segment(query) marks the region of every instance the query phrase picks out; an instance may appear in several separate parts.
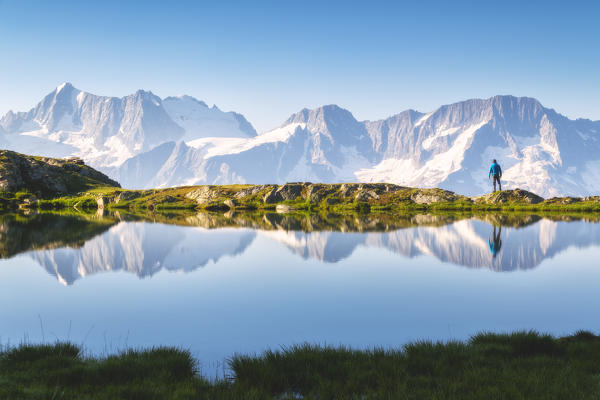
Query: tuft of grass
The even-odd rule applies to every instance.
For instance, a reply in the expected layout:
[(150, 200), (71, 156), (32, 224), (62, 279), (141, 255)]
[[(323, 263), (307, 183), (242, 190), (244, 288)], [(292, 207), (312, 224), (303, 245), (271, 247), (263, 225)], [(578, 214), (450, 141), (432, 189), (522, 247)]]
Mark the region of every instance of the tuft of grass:
[(445, 398), (463, 399), (500, 398), (594, 398), (600, 394), (596, 376), (600, 371), (600, 366), (591, 364), (591, 360), (600, 360), (600, 338), (588, 332), (560, 339), (530, 331), (507, 334), (484, 333), (476, 335), (466, 342), (436, 342), (424, 341), (408, 344), (399, 350), (378, 349), (358, 351), (342, 347), (336, 348), (304, 345), (264, 353), (260, 356), (234, 356), (230, 363), (236, 379), (235, 384), (248, 389), (260, 389), (274, 398), (284, 393), (296, 393), (306, 398)]
[(86, 211), (90, 210), (95, 211), (97, 208), (97, 203), (95, 198), (88, 195), (81, 195), (83, 196), (63, 197), (52, 199), (42, 199), (38, 201), (37, 206), (40, 210), (54, 210), (73, 209), (77, 209), (82, 211)]
[(15, 368), (23, 367), (41, 361), (46, 361), (49, 359), (61, 359), (59, 358), (75, 359), (80, 357), (80, 348), (70, 343), (63, 343), (59, 342), (53, 345), (46, 344), (40, 345), (36, 345), (26, 344), (10, 350), (4, 354), (3, 361), (8, 367)]
[(477, 346), (492, 344), (497, 347), (504, 347), (512, 356), (519, 357), (525, 357), (539, 355), (556, 356), (560, 356), (564, 355), (565, 350), (563, 346), (550, 335), (545, 334), (541, 335), (533, 330), (526, 332), (517, 332), (509, 334), (485, 333), (481, 333), (476, 335), (471, 338), (470, 343)]
[(196, 376), (197, 372), (196, 362), (188, 351), (173, 348), (159, 347), (146, 350), (128, 350), (120, 354), (107, 357), (100, 362), (92, 363), (86, 373), (84, 379), (90, 384), (124, 384), (135, 380), (142, 376), (146, 379), (156, 382), (178, 382), (190, 380)]
[(448, 399), (515, 398), (598, 398), (600, 394), (598, 379), (600, 372), (600, 337), (590, 332), (580, 331), (561, 339), (531, 331), (504, 334), (480, 333), (465, 342), (454, 341), (446, 342), (421, 341), (408, 344), (398, 349), (376, 349), (358, 350), (349, 348), (302, 344), (254, 355), (234, 355), (229, 361), (233, 377), (209, 382), (199, 375), (196, 362), (186, 350), (161, 347), (144, 350), (131, 350), (103, 358), (83, 357), (80, 347), (67, 343), (58, 343), (47, 345), (25, 345), (0, 351), (0, 398), (17, 399), (289, 399), (297, 398), (314, 399), (332, 398), (339, 399), (423, 398)]
[(130, 350), (103, 358), (84, 358), (79, 347), (69, 343), (57, 343), (40, 345), (22, 345), (0, 353), (0, 382), (7, 381), (8, 385), (0, 385), (0, 398), (45, 398), (75, 399), (79, 398), (100, 399), (120, 398), (127, 399), (157, 399), (172, 398), (173, 393), (182, 394), (186, 392), (196, 395), (209, 387), (208, 382), (198, 375), (196, 363), (187, 350), (162, 347), (145, 350)]

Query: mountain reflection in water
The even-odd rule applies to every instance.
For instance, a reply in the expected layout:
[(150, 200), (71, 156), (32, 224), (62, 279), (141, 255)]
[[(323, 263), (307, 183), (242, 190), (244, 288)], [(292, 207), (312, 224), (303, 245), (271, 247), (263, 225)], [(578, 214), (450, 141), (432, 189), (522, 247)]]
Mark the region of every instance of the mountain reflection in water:
[(510, 271), (534, 268), (547, 258), (552, 257), (570, 246), (586, 247), (600, 244), (600, 224), (577, 218), (559, 218), (530, 215), (377, 215), (329, 215), (253, 214), (232, 213), (226, 214), (201, 213), (154, 222), (143, 219), (137, 221), (119, 214), (93, 217), (65, 216), (55, 214), (17, 215), (0, 215), (0, 256), (7, 258), (25, 252), (62, 283), (71, 284), (80, 278), (104, 271), (125, 271), (134, 273), (141, 278), (151, 276), (162, 269), (189, 272), (227, 256), (242, 255), (259, 235), (281, 244), (302, 258), (334, 263), (349, 257), (359, 247), (382, 248), (404, 257), (432, 256), (444, 262), (474, 268), (488, 268), (495, 271)]

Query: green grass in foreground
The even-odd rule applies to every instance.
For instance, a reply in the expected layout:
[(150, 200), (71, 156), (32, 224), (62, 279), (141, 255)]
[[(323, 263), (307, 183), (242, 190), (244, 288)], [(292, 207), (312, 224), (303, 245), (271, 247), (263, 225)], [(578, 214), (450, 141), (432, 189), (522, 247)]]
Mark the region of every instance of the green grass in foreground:
[(24, 345), (0, 352), (0, 398), (7, 399), (281, 399), (289, 398), (336, 399), (594, 399), (600, 398), (600, 337), (588, 332), (579, 332), (571, 336), (558, 338), (533, 332), (518, 332), (511, 334), (478, 334), (466, 342), (433, 343), (421, 342), (409, 344), (398, 350), (357, 350), (307, 345), (296, 346), (278, 351), (270, 351), (258, 356), (235, 356), (229, 361), (234, 378), (210, 382), (198, 375), (195, 362), (187, 351), (169, 348), (125, 352), (121, 354), (100, 359), (83, 357), (79, 348), (66, 342), (53, 345)]

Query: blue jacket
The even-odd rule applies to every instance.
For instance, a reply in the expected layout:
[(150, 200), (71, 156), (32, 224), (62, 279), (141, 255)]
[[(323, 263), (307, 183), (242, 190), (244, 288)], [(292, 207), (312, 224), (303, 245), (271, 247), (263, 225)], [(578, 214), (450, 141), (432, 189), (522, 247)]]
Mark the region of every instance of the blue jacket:
[(494, 258), (497, 254), (499, 252), (502, 245), (502, 244), (501, 240), (494, 241), (488, 240), (489, 248), (490, 251)]
[(492, 176), (493, 175), (502, 176), (502, 171), (500, 165), (496, 163), (492, 163), (492, 164), (490, 167), (488, 177)]

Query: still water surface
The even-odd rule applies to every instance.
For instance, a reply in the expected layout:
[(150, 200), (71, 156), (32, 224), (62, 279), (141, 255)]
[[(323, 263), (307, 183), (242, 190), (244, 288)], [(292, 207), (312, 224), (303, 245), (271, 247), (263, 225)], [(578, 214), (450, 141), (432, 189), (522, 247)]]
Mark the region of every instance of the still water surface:
[(421, 339), (443, 340), (464, 339), (477, 332), (534, 329), (559, 335), (582, 329), (599, 331), (600, 224), (577, 219), (568, 222), (534, 216), (447, 217), (416, 215), (393, 219), (303, 216), (294, 218), (276, 215), (224, 216), (200, 215), (177, 221), (187, 226), (164, 223), (121, 221), (117, 218), (88, 219), (43, 215), (28, 217), (3, 216), (0, 227), (0, 344), (68, 340), (83, 344), (88, 352), (103, 355), (129, 347), (168, 345), (190, 349), (206, 375), (222, 374), (222, 362), (234, 353), (253, 353), (304, 342), (360, 347), (397, 347), (409, 341)]

